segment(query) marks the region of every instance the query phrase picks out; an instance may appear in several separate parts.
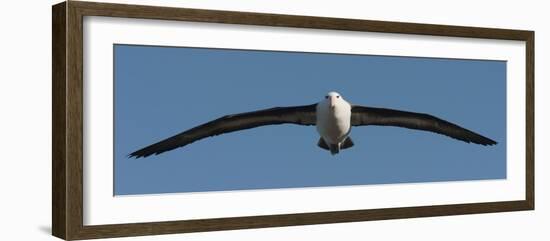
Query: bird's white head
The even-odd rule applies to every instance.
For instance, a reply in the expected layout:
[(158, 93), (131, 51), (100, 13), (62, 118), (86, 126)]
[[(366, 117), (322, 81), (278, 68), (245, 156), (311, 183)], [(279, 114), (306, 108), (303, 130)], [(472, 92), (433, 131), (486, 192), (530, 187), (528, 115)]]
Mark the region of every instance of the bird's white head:
[(327, 93), (327, 94), (324, 101), (328, 102), (328, 104), (331, 108), (335, 108), (336, 105), (340, 102), (344, 101), (342, 96), (339, 93), (331, 91), (332, 92)]

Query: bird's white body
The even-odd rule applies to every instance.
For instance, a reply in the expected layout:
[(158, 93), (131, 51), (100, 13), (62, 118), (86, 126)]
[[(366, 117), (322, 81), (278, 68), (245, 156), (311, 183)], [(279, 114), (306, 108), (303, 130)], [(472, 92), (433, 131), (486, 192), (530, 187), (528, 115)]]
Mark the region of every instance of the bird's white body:
[(316, 127), (319, 134), (328, 145), (336, 145), (339, 147), (347, 137), (351, 129), (351, 105), (346, 101), (336, 92), (330, 92), (325, 98), (325, 99), (318, 103), (316, 109)]

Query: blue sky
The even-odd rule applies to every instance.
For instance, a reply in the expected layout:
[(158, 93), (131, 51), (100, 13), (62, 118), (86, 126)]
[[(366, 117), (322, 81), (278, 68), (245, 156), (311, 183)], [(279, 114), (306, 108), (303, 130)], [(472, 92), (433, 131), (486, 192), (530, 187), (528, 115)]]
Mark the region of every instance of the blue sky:
[[(114, 161), (115, 195), (239, 190), (445, 181), (496, 179), (506, 178), (506, 62), (500, 61), (305, 53), (150, 46), (115, 45), (115, 102)], [(326, 93), (333, 90), (339, 92), (349, 103), (419, 112), (429, 113), (467, 128), (497, 141), (499, 145), (488, 147), (465, 143), (437, 134), (394, 127), (354, 127), (350, 133), (356, 145), (334, 156), (316, 146), (319, 136), (314, 126), (281, 125), (261, 127), (205, 139), (160, 155), (137, 159), (126, 158), (129, 153), (203, 123), (225, 115), (273, 107), (312, 104), (322, 99)]]

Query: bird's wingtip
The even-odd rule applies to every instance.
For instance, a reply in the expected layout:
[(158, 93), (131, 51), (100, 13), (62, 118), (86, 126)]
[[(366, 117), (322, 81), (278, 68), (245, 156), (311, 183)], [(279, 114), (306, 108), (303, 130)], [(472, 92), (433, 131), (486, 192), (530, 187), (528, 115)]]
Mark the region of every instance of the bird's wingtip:
[(138, 159), (143, 157), (147, 157), (146, 156), (135, 152), (133, 153), (131, 153), (126, 156), (129, 159)]
[(496, 145), (499, 143), (493, 140), (489, 139), (483, 143), (480, 143), (485, 146), (491, 146)]

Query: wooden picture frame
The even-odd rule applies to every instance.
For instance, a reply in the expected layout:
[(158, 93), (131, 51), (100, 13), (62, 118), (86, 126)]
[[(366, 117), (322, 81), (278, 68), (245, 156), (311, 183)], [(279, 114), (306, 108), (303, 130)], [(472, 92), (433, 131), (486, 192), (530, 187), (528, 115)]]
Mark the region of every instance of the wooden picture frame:
[[(52, 6), (52, 63), (53, 118), (52, 177), (52, 232), (54, 236), (68, 240), (193, 232), (333, 223), (453, 215), (528, 210), (534, 210), (534, 31), (529, 31), (393, 22), (255, 13), (205, 10), (71, 1)], [(103, 16), (121, 18), (133, 18), (269, 26), (407, 34), (503, 40), (525, 41), (526, 112), (525, 198), (520, 200), (478, 203), (355, 210), (220, 218), (141, 223), (130, 223), (99, 225), (84, 225), (83, 220), (83, 84), (83, 16)]]

